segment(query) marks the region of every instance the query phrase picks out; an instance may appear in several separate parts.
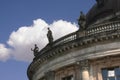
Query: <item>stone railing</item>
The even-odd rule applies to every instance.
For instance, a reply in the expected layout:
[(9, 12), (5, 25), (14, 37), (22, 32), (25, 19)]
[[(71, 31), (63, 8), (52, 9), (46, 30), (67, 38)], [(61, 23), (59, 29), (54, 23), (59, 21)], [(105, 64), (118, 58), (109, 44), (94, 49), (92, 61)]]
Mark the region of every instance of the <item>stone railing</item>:
[(53, 46), (54, 47), (65, 44), (66, 43), (74, 40), (78, 37), (76, 37), (76, 32), (74, 32), (61, 38), (55, 41), (50, 45), (48, 45), (41, 50), (36, 56), (42, 55), (43, 54), (48, 51), (52, 48), (53, 50)]
[(54, 41), (52, 45), (48, 45), (39, 52), (36, 56), (36, 58), (40, 56), (45, 55), (46, 52), (51, 51), (51, 49), (55, 48), (54, 47), (62, 45), (69, 42), (73, 41), (77, 39), (83, 40), (83, 37), (85, 41), (88, 37), (89, 38), (93, 37), (96, 38), (94, 37), (106, 36), (110, 34), (111, 33), (119, 33), (120, 27), (120, 21), (114, 21), (116, 22), (112, 22), (96, 25), (95, 25), (87, 29), (86, 31), (82, 32), (76, 31), (78, 32), (74, 32), (59, 39), (55, 41)]
[(111, 22), (97, 25), (95, 25), (89, 28), (86, 32), (87, 35), (90, 35), (99, 33), (112, 31), (120, 29), (120, 21), (114, 21), (116, 22)]
[(102, 40), (101, 39), (105, 38), (107, 39), (112, 37), (114, 40), (115, 35), (116, 37), (120, 37), (120, 21), (113, 21), (115, 22), (111, 22), (95, 25), (90, 27), (84, 31), (77, 31), (63, 37), (53, 42), (52, 45), (48, 45), (39, 52), (36, 56), (33, 61), (30, 65), (28, 70), (29, 76), (30, 76), (30, 73), (29, 72), (35, 73), (33, 72), (31, 71), (33, 71), (37, 70), (36, 66), (37, 67), (41, 65), (45, 62), (49, 61), (49, 59), (51, 59), (52, 56), (52, 59), (56, 57), (54, 56), (57, 55), (59, 53), (64, 53), (66, 51), (76, 47), (77, 46), (85, 46), (81, 44), (87, 44), (85, 43), (89, 42), (89, 44), (92, 43), (95, 43), (93, 42), (98, 40), (98, 39)]

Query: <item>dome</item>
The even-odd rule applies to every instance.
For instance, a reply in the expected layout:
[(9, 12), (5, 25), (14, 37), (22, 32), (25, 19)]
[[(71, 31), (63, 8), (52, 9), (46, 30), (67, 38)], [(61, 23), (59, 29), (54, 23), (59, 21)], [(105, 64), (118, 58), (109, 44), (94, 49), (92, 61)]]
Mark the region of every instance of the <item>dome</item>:
[[(114, 17), (109, 17), (111, 16), (119, 13), (120, 11), (120, 0), (96, 0), (96, 4), (90, 9), (86, 15), (86, 20), (87, 18), (86, 23), (87, 21), (87, 26), (91, 25), (92, 24), (98, 23), (102, 21), (103, 22), (104, 20), (104, 23), (106, 19), (109, 20)], [(110, 18), (107, 18), (108, 17)]]

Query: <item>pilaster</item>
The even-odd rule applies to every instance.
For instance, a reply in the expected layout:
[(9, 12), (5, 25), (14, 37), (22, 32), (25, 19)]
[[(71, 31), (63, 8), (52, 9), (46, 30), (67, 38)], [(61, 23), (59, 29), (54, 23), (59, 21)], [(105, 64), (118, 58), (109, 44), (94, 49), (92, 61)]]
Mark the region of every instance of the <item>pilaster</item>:
[(81, 72), (81, 76), (82, 80), (89, 80), (89, 61), (87, 60), (84, 60), (80, 61)]

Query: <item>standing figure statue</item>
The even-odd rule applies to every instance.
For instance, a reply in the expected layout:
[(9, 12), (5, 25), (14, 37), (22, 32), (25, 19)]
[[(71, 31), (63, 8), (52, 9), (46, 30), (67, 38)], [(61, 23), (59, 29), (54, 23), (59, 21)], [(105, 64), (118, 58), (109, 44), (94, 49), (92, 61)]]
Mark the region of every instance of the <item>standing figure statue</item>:
[(100, 7), (104, 5), (104, 1), (106, 0), (96, 0), (98, 7)]
[(81, 10), (80, 15), (80, 16), (78, 20), (78, 24), (80, 29), (83, 30), (86, 28), (86, 17)]
[(47, 38), (48, 38), (49, 43), (50, 45), (53, 41), (52, 31), (48, 28)]
[(35, 45), (34, 49), (31, 48), (31, 51), (33, 51), (35, 57), (36, 55), (39, 51), (39, 49), (36, 44)]

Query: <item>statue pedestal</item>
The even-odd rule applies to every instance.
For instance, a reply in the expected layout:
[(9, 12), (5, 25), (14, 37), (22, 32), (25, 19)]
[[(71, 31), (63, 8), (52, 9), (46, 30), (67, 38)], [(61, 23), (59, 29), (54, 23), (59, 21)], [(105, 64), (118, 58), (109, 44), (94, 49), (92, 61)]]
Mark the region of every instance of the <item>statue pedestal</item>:
[(85, 32), (86, 34), (85, 30), (81, 31), (82, 30), (78, 30), (77, 32), (77, 36), (76, 34), (77, 38), (85, 36)]

